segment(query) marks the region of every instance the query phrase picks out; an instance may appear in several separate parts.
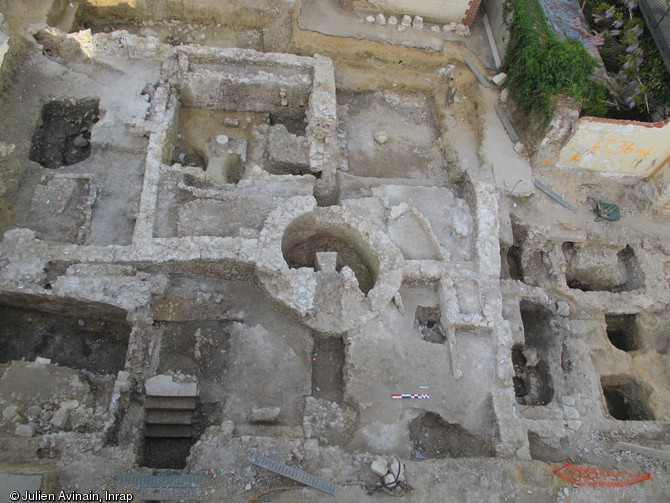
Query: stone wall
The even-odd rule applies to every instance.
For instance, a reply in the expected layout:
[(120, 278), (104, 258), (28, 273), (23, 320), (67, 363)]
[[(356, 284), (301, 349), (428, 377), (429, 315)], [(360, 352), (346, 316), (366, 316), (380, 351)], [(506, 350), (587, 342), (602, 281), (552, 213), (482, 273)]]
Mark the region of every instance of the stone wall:
[(0, 100), (14, 71), (22, 61), (25, 50), (26, 42), (19, 37), (12, 37), (10, 40), (8, 23), (5, 20), (4, 16), (0, 12)]
[(179, 19), (192, 22), (203, 22), (209, 24), (222, 24), (238, 26), (261, 26), (267, 23), (267, 13), (276, 7), (276, 2), (269, 0), (230, 1), (222, 2), (215, 0), (190, 0), (186, 2), (179, 0), (130, 0), (122, 2), (115, 0), (85, 0), (79, 3), (80, 16), (84, 18), (88, 17), (133, 20), (143, 20), (147, 19), (160, 20)]

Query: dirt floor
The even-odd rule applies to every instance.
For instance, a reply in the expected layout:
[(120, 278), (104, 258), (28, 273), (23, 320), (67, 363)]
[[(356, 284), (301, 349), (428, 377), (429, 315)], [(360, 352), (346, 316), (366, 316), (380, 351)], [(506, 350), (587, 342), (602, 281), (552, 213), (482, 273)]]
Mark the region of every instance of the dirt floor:
[[(36, 476), (43, 491), (125, 491), (142, 500), (219, 501), (372, 501), (387, 497), (372, 466), (403, 470), (404, 481), (393, 494), (414, 502), (525, 501), (589, 502), (664, 501), (668, 492), (670, 401), (670, 219), (651, 210), (643, 179), (532, 163), (530, 154), (541, 136), (509, 102), (506, 108), (527, 147), (514, 145), (498, 116), (498, 88), (483, 88), (461, 57), (466, 53), (488, 78), (496, 74), (480, 11), (467, 37), (442, 28), (398, 31), (396, 26), (365, 22), (365, 14), (341, 10), (336, 0), (156, 3), (149, 16), (143, 2), (95, 7), (96, 1), (0, 1), (14, 50), (2, 71), (7, 86), (0, 99), (0, 431), (0, 494)], [(566, 462), (637, 474), (651, 473), (651, 479), (625, 487), (576, 485), (553, 474)], [(261, 454), (338, 484), (334, 498), (253, 464)], [(622, 208), (619, 222), (595, 222), (593, 199), (615, 202)], [(578, 209), (572, 212), (533, 186), (538, 179)]]

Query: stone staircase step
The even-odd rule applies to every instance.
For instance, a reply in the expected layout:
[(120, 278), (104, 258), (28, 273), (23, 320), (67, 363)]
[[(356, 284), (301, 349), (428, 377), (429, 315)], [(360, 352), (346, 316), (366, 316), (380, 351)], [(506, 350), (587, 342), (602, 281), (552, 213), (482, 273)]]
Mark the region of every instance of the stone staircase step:
[(189, 410), (146, 410), (145, 423), (148, 424), (189, 425), (192, 423), (193, 412)]
[(144, 437), (161, 438), (189, 438), (193, 436), (193, 427), (190, 425), (176, 425), (154, 424), (145, 424)]
[(148, 396), (147, 395), (145, 403), (145, 409), (159, 409), (182, 410), (194, 410), (196, 406), (196, 399), (193, 397), (170, 397)]

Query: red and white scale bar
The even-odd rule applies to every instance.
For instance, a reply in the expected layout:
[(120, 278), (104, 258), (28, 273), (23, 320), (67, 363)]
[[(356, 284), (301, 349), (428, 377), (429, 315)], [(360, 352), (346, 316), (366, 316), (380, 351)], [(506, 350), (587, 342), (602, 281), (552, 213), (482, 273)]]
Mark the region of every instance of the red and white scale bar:
[(431, 397), (427, 394), (392, 394), (392, 399), (428, 399)]

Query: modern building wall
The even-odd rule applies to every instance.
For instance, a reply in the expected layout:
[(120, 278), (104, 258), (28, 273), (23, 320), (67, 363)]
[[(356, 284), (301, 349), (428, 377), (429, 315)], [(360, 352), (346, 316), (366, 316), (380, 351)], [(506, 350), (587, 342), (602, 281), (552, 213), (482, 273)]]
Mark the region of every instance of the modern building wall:
[(614, 173), (647, 176), (670, 155), (670, 119), (655, 123), (648, 123), (587, 117), (583, 117), (577, 120), (573, 126), (573, 132), (561, 151), (556, 166), (564, 168), (581, 168)]
[(582, 117), (574, 123), (572, 133), (559, 155), (556, 166), (563, 168), (579, 168), (625, 175), (635, 175), (652, 179), (655, 192), (654, 207), (670, 212), (670, 117), (663, 122), (649, 123), (587, 117)]

